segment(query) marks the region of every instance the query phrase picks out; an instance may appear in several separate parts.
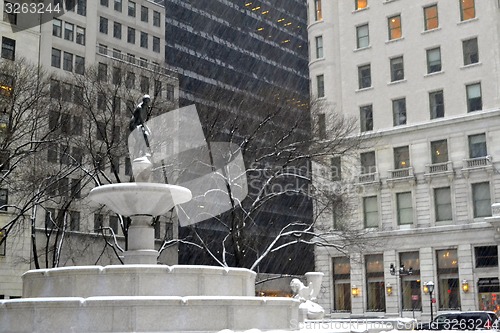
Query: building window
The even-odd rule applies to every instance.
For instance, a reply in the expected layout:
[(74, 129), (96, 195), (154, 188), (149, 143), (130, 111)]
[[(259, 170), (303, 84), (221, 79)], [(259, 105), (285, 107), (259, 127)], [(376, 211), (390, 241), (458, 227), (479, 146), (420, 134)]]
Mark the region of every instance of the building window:
[[(102, 111), (106, 111), (106, 96), (103, 92), (99, 92), (97, 96), (97, 108)], [(98, 122), (97, 131), (97, 136), (99, 140), (104, 140), (105, 126), (106, 125), (102, 122)]]
[(440, 311), (447, 310), (460, 310), (460, 294), (458, 274), (458, 257), (456, 249), (449, 249), (447, 250), (440, 250), (436, 251), (437, 259), (438, 291), (437, 289), (439, 302), (438, 308)]
[(174, 100), (174, 86), (170, 84), (167, 84), (166, 91), (166, 96), (167, 100), (172, 101)]
[(128, 27), (127, 32), (127, 42), (133, 44), (135, 44), (135, 34), (136, 36), (135, 30), (134, 28)]
[(495, 246), (479, 246), (474, 248), (475, 252), (475, 268), (490, 267), (498, 267), (498, 248), (495, 244)]
[(75, 211), (71, 211), (69, 212), (70, 222), (70, 230), (73, 231), (79, 231), (80, 229), (80, 212)]
[(400, 265), (404, 265), (405, 268), (411, 268), (413, 273), (412, 275), (401, 276), (401, 279), (402, 308), (405, 311), (412, 311), (416, 310), (418, 311), (422, 309), (422, 303), (420, 297), (416, 301), (411, 297), (414, 295), (421, 295), (420, 272), (419, 252), (415, 251), (416, 252), (405, 252), (399, 254), (399, 259)]
[(120, 23), (116, 22), (114, 22), (113, 29), (113, 34), (114, 38), (121, 39), (122, 35), (122, 25)]
[(134, 87), (135, 85), (135, 73), (133, 72), (128, 72), (126, 78), (125, 84), (126, 88), (130, 89)]
[(152, 48), (154, 52), (156, 52), (160, 53), (160, 38), (153, 36), (153, 46)]
[(489, 182), (480, 183), (472, 184), (473, 208), (474, 218), (487, 217), (491, 216), (491, 203), (490, 190), (490, 186)]
[(401, 15), (397, 15), (389, 18), (388, 19), (388, 24), (389, 40), (397, 39), (402, 37)]
[(473, 0), (458, 0), (460, 4), (460, 15), (461, 21), (469, 20), (470, 19), (475, 18), (475, 1)]
[(476, 63), (480, 62), (479, 61), (478, 47), (477, 38), (473, 38), (471, 39), (465, 40), (462, 42), (463, 46), (463, 50), (464, 66)]
[(77, 74), (81, 74), (81, 75), (85, 74), (85, 57), (75, 56), (75, 73)]
[[(60, 98), (60, 89), (61, 91), (60, 82), (57, 80), (51, 79), (50, 88), (50, 97), (56, 99)], [(56, 129), (59, 116), (60, 115), (56, 112), (50, 112), (49, 115), (49, 129), (52, 131)], [(54, 115), (54, 117), (52, 118), (50, 116), (50, 115)], [(52, 119), (54, 119), (54, 122), (51, 122), (51, 119)], [(57, 116), (56, 118), (55, 116), (56, 114)]]
[(107, 65), (103, 63), (99, 63), (98, 66), (98, 80), (101, 81), (107, 81)]
[(132, 175), (132, 170), (131, 161), (129, 157), (126, 157), (125, 160), (125, 175), (130, 176)]
[(73, 71), (73, 54), (68, 52), (64, 52), (63, 59), (63, 69), (67, 71)]
[(132, 1), (129, 0), (128, 3), (128, 16), (132, 17), (136, 17), (136, 3)]
[(377, 169), (376, 168), (376, 158), (374, 150), (369, 152), (365, 152), (360, 154), (361, 169), (360, 173), (363, 174), (368, 174), (375, 173)]
[(78, 0), (77, 3), (77, 14), (84, 16), (86, 16), (87, 4), (87, 0)]
[(466, 86), (467, 102), (468, 112), (474, 112), (472, 111), (482, 110), (482, 101), (481, 84), (479, 83), (474, 83), (476, 84), (471, 84)]
[(368, 0), (355, 0), (355, 10), (363, 9), (366, 8), (368, 4)]
[(358, 69), (358, 81), (359, 89), (361, 89), (371, 87), (371, 68), (370, 64), (366, 64), (368, 65), (359, 66)]
[(426, 7), (424, 7), (424, 30), (429, 30), (438, 28), (439, 24), (438, 15), (438, 9), (437, 4)]
[(436, 48), (430, 49), (426, 51), (427, 57), (427, 72), (428, 74), (441, 71), (442, 67), (441, 62), (441, 57), (440, 48), (438, 47)]
[(440, 118), (444, 117), (444, 102), (443, 91), (441, 90), (432, 92), (429, 93), (430, 117), (432, 119)]
[(391, 80), (391, 82), (399, 81), (404, 79), (404, 65), (403, 58), (402, 56), (390, 59)]
[(53, 36), (57, 37), (61, 37), (62, 35), (62, 21), (54, 18), (53, 21), (53, 27), (52, 32)]
[(149, 78), (141, 75), (140, 80), (140, 84), (141, 92), (148, 94), (149, 92), (149, 87), (150, 89), (149, 82)]
[(408, 146), (404, 146), (400, 147), (394, 148), (394, 153), (395, 169), (402, 169), (410, 167), (410, 163), (409, 148)]
[(16, 41), (12, 39), (6, 37), (2, 37), (2, 44), (1, 57), (5, 59), (11, 60), (15, 60), (15, 55)]
[(487, 152), (486, 137), (484, 133), (483, 134), (471, 135), (468, 137), (469, 151), (469, 158), (478, 158), (487, 156)]
[(122, 11), (122, 0), (114, 0), (114, 10), (120, 12)]
[(103, 222), (104, 218), (102, 214), (94, 214), (94, 232), (100, 232), (103, 226)]
[(431, 142), (431, 156), (432, 164), (443, 163), (448, 162), (448, 161), (448, 160), (447, 140), (440, 140)]
[(379, 224), (378, 203), (377, 196), (372, 196), (368, 197), (364, 197), (363, 200), (363, 213), (364, 227), (367, 228), (376, 228), (380, 225)]
[(367, 311), (380, 312), (385, 312), (385, 292), (384, 275), (383, 254), (377, 254), (375, 255), (365, 255), (365, 262), (367, 290)]
[(342, 179), (341, 164), (341, 157), (339, 156), (334, 156), (336, 157), (332, 157), (330, 161), (331, 175), (331, 180), (334, 181), (339, 181)]
[(396, 193), (397, 207), (397, 219), (398, 225), (404, 225), (413, 224), (413, 213), (412, 200), (412, 196), (411, 192)]
[(148, 48), (148, 34), (144, 32), (141, 32), (140, 41), (140, 46), (144, 48)]
[(326, 117), (325, 113), (321, 113), (319, 114), (318, 115), (318, 135), (319, 139), (326, 139)]
[(7, 22), (12, 25), (16, 25), (17, 23), (17, 13), (13, 12), (15, 11), (9, 11), (11, 12), (7, 13), (7, 4), (11, 4), (9, 8), (14, 8), (13, 5), (13, 3), (8, 1), (4, 1), (4, 6), (3, 21), (6, 22)]
[(141, 21), (144, 22), (148, 22), (149, 11), (147, 7), (143, 6), (141, 6)]
[(407, 123), (406, 108), (406, 102), (405, 98), (400, 98), (402, 99), (393, 100), (392, 102), (393, 114), (393, 125), (395, 126), (404, 125)]
[(112, 83), (116, 85), (120, 85), (121, 83), (121, 68), (119, 67), (113, 67), (112, 72)]
[(314, 0), (314, 9), (315, 21), (323, 20), (322, 19), (322, 0)]
[(361, 132), (372, 131), (373, 129), (373, 110), (372, 105), (367, 105), (365, 106), (361, 106), (360, 109), (360, 116)]
[(434, 195), (435, 213), (436, 221), (450, 221), (453, 219), (452, 215), (451, 192), (450, 187), (445, 187), (441, 188), (434, 188)]
[(160, 27), (161, 25), (161, 16), (160, 12), (156, 11), (153, 11), (153, 26)]
[(77, 26), (76, 31), (76, 43), (81, 45), (85, 45), (85, 28)]
[(322, 74), (316, 76), (317, 90), (317, 97), (320, 98), (325, 97), (325, 90), (324, 79), (324, 75)]
[[(6, 254), (6, 246), (7, 240), (6, 235), (4, 230), (0, 230), (0, 256), (5, 256)], [(4, 295), (0, 295), (0, 299), (4, 299)]]
[(118, 234), (119, 218), (115, 215), (109, 217), (109, 226), (110, 228), (116, 236)]
[(351, 286), (350, 271), (351, 269), (350, 262), (348, 257), (336, 257), (332, 259), (332, 277), (334, 288), (334, 310), (337, 312), (351, 312)]
[(357, 45), (358, 49), (362, 48), (370, 46), (369, 45), (369, 29), (368, 24), (365, 24), (360, 26), (356, 27)]
[(315, 36), (316, 54), (316, 59), (324, 58), (323, 57), (323, 37), (321, 36), (317, 36), (316, 38)]
[(8, 190), (6, 189), (0, 189), (0, 210), (3, 211), (7, 211), (8, 201)]
[(99, 28), (99, 30), (101, 33), (108, 34), (108, 19), (103, 17), (100, 17)]
[(64, 28), (64, 39), (71, 41), (75, 40), (74, 39), (74, 25), (70, 23), (66, 22), (65, 21)]
[(108, 7), (109, 5), (109, 0), (100, 0), (101, 7), (102, 6)]

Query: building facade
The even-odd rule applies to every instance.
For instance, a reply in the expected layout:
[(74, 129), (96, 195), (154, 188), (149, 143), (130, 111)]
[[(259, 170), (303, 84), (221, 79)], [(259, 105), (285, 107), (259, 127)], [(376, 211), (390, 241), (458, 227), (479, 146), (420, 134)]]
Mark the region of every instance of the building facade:
[[(308, 35), (310, 46), (309, 64), (312, 96), (324, 101), (337, 111), (358, 121), (358, 133), (366, 137), (365, 145), (355, 158), (345, 156), (331, 165), (316, 165), (316, 170), (323, 170), (330, 177), (329, 186), (341, 184), (349, 189), (351, 212), (343, 222), (351, 227), (366, 230), (366, 236), (359, 241), (366, 244), (364, 251), (351, 251), (348, 256), (340, 252), (318, 248), (315, 255), (316, 269), (325, 273), (321, 303), (332, 316), (361, 315), (414, 316), (419, 319), (430, 319), (431, 305), (434, 313), (447, 310), (499, 310), (498, 233), (486, 218), (491, 216), (491, 204), (500, 200), (500, 177), (498, 172), (500, 117), (500, 65), (500, 3), (496, 1), (460, 0), (428, 1), (392, 0), (382, 1), (362, 0), (342, 1), (308, 0)], [(336, 228), (331, 216), (323, 216), (322, 224)], [(431, 300), (426, 284), (431, 281), (435, 286)], [(329, 123), (321, 125), (328, 131)], [(323, 116), (315, 121), (329, 119)]]
[[(85, 77), (96, 74), (102, 87), (108, 87), (89, 99), (96, 102), (95, 109), (97, 113), (112, 114), (117, 123), (127, 124), (135, 107), (144, 94), (150, 94), (153, 100), (162, 101), (162, 112), (178, 107), (178, 84), (177, 73), (165, 67), (165, 7), (153, 1), (104, 0), (96, 1), (79, 0), (75, 1), (54, 1), (53, 6), (60, 6), (61, 13), (43, 12), (30, 16), (19, 13), (9, 13), (7, 0), (0, 5), (3, 16), (0, 26), (2, 41), (1, 62), (14, 62), (23, 59), (50, 72), (50, 97), (60, 101), (61, 108), (47, 110), (48, 127), (59, 127), (58, 134), (67, 133), (75, 145), (58, 143), (46, 150), (46, 159), (47, 173), (57, 169), (69, 173), (58, 184), (52, 194), (47, 192), (49, 199), (32, 211), (36, 216), (36, 225), (33, 229), (28, 223), (21, 224), (14, 230), (8, 228), (17, 211), (14, 207), (18, 202), (20, 194), (10, 189), (2, 195), (0, 231), (2, 237), (6, 237), (0, 252), (0, 297), (11, 298), (21, 296), (22, 289), (21, 278), (22, 273), (34, 267), (30, 234), (34, 231), (37, 235), (37, 249), (43, 249), (46, 241), (44, 237), (64, 207), (66, 219), (63, 251), (58, 265), (75, 265), (96, 264), (96, 258), (100, 264), (119, 263), (117, 257), (103, 250), (102, 234), (115, 235), (119, 245), (124, 247), (125, 239), (119, 224), (119, 217), (94, 204), (89, 203), (85, 196), (93, 186), (92, 182), (85, 185), (78, 182), (79, 178), (84, 177), (80, 171), (69, 171), (70, 159), (77, 162), (79, 170), (89, 170), (92, 158), (81, 155), (86, 147), (77, 147), (83, 141), (87, 125), (82, 123), (82, 115), (71, 112), (78, 109), (84, 94), (89, 94), (94, 87), (86, 87), (76, 84), (88, 82)], [(130, 161), (126, 152), (120, 155), (117, 150), (115, 158), (103, 160), (98, 169), (105, 181), (112, 181), (114, 174), (123, 181), (129, 181), (131, 174)], [(157, 224), (156, 236), (159, 247), (164, 234), (172, 238), (177, 232), (176, 223), (163, 221)], [(177, 264), (177, 248), (174, 246), (164, 252), (159, 259), (162, 263)], [(96, 119), (97, 129), (90, 130), (98, 146), (104, 147), (100, 125), (105, 119)], [(126, 143), (127, 125), (120, 125), (111, 129), (121, 131), (118, 135)], [(71, 196), (74, 200), (68, 205), (61, 204)], [(33, 16), (39, 24), (33, 25)], [(107, 95), (114, 90), (115, 95)]]
[[(277, 133), (282, 133), (293, 119), (309, 115), (306, 110), (309, 95), (307, 57), (306, 2), (302, 0), (285, 1), (221, 0), (212, 1), (194, 0), (165, 0), (166, 14), (166, 62), (179, 72), (179, 92), (181, 105), (196, 104), (206, 136), (210, 141), (229, 141), (240, 144), (251, 135), (257, 124), (277, 110), (285, 99), (288, 104), (288, 110), (272, 120)], [(268, 236), (275, 237), (270, 228), (278, 230), (292, 219), (311, 221), (311, 206), (308, 199), (302, 196), (274, 202), (260, 210), (255, 222)], [(182, 245), (180, 263), (214, 264), (211, 257), (188, 246)], [(295, 268), (286, 261), (280, 260), (260, 265), (262, 271), (279, 273), (284, 269), (291, 273)], [(313, 267), (312, 251), (297, 247), (290, 256), (295, 257), (307, 253), (303, 273)], [(294, 133), (295, 137), (308, 136), (309, 123), (306, 119)], [(220, 242), (225, 235), (218, 236), (213, 226), (206, 226), (207, 233), (211, 233), (210, 240)], [(247, 168), (262, 168), (255, 165), (256, 156), (244, 155)], [(187, 229), (181, 231), (186, 236), (190, 233)], [(222, 125), (214, 131), (214, 123)], [(257, 253), (264, 249), (258, 248)]]

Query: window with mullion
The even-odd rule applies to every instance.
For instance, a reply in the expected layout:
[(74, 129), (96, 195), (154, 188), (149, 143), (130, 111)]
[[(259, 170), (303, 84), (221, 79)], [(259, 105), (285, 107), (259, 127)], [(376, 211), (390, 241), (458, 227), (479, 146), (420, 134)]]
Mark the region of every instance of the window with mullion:
[(412, 200), (412, 196), (411, 192), (396, 193), (397, 209), (397, 219), (398, 225), (404, 225), (413, 224), (413, 213)]
[(444, 140), (440, 140), (431, 142), (431, 150), (432, 164), (443, 163), (448, 162), (448, 156), (447, 141), (445, 138)]
[(458, 0), (460, 5), (460, 15), (461, 21), (469, 20), (470, 19), (475, 18), (476, 14), (475, 13), (475, 0)]
[(364, 227), (367, 228), (376, 228), (380, 225), (379, 224), (378, 203), (377, 196), (372, 196), (368, 197), (364, 197), (363, 200), (363, 215)]
[(479, 111), (477, 110), (482, 110), (483, 106), (482, 105), (482, 99), (481, 84), (479, 83), (474, 83), (476, 84), (471, 84), (466, 86), (468, 112)]
[(436, 221), (450, 221), (453, 219), (452, 212), (451, 195), (451, 191), (450, 187), (444, 187), (442, 188), (434, 188), (434, 193), (435, 217)]
[(472, 184), (473, 209), (473, 214), (474, 218), (487, 217), (491, 216), (492, 211), (491, 210), (491, 203), (490, 186), (489, 182), (480, 183)]
[(395, 126), (404, 125), (407, 123), (406, 106), (406, 102), (405, 98), (400, 98), (402, 99), (397, 99), (392, 101), (393, 113), (393, 125)]
[(371, 68), (370, 64), (366, 64), (368, 65), (363, 65), (358, 67), (358, 85), (359, 89), (362, 89), (371, 87), (372, 83), (371, 76)]
[(424, 8), (424, 17), (425, 21), (424, 22), (424, 29), (426, 30), (430, 30), (438, 28), (439, 24), (438, 15), (438, 9), (437, 4), (436, 4)]
[(388, 18), (388, 22), (389, 40), (397, 39), (402, 37), (402, 32), (401, 17), (400, 15), (396, 15)]
[(358, 49), (362, 48), (370, 46), (369, 45), (369, 28), (368, 24), (365, 24), (360, 26), (356, 27), (357, 47)]
[(404, 79), (404, 66), (403, 57), (401, 56), (402, 57), (398, 57), (390, 59), (391, 80), (391, 82), (399, 81)]
[(361, 132), (372, 131), (373, 129), (373, 109), (372, 105), (366, 105), (360, 107), (360, 127)]
[(438, 91), (430, 92), (429, 94), (430, 118), (433, 119), (440, 118), (444, 117), (444, 101), (443, 92), (444, 91), (440, 90)]
[(441, 71), (442, 67), (441, 61), (441, 57), (440, 48), (438, 47), (436, 48), (430, 49), (426, 51), (427, 59), (427, 72), (428, 74)]
[(464, 66), (476, 63), (480, 62), (479, 61), (478, 47), (477, 38), (470, 38), (472, 39), (465, 40), (462, 42), (463, 46), (463, 50)]

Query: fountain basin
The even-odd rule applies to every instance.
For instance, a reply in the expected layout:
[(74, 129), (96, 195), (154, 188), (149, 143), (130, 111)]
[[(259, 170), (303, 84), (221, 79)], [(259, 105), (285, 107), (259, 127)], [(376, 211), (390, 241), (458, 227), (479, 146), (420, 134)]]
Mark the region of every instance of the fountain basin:
[(287, 298), (280, 298), (201, 296), (180, 297), (172, 296), (150, 296), (146, 297), (136, 296), (115, 296), (113, 297), (97, 297), (81, 298), (77, 297), (59, 298), (34, 298), (0, 301), (0, 332), (50, 332), (54, 333), (83, 332), (215, 332), (225, 329), (243, 331), (258, 327), (262, 330), (290, 330), (297, 321), (299, 301)]
[(170, 184), (146, 183), (136, 182), (138, 183), (124, 183), (110, 184), (99, 186), (91, 190), (89, 194), (90, 199), (101, 204), (105, 204), (111, 210), (123, 216), (131, 216), (140, 215), (157, 216), (165, 214), (175, 206), (189, 201), (192, 197), (190, 189)]
[(109, 266), (86, 266), (66, 267), (50, 269), (30, 270), (23, 275), (23, 298), (58, 297), (124, 296), (255, 296), (255, 272), (241, 268), (229, 268), (209, 266), (175, 265), (171, 266), (163, 265), (111, 265)]

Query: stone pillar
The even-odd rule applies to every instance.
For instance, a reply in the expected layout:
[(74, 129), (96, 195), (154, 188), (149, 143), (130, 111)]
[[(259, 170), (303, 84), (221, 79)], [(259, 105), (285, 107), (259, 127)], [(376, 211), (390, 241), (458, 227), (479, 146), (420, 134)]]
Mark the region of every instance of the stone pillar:
[[(470, 311), (476, 309), (475, 300), (475, 293), (476, 295), (473, 271), (472, 246), (469, 244), (464, 244), (458, 246), (458, 250), (459, 278), (459, 282), (461, 305), (461, 309), (464, 311)], [(462, 283), (464, 280), (468, 282), (469, 288), (468, 292), (464, 292), (462, 288)]]
[(352, 309), (351, 311), (353, 315), (360, 315), (364, 314), (364, 300), (366, 296), (366, 290), (364, 282), (363, 267), (363, 262), (361, 254), (352, 254), (350, 263), (351, 265), (351, 288), (355, 286), (359, 289), (359, 295), (356, 297), (354, 297), (351, 292), (351, 303)]
[(398, 276), (392, 275), (390, 273), (390, 264), (392, 263), (398, 267), (397, 257), (396, 250), (389, 250), (384, 252), (384, 267), (385, 287), (387, 291), (387, 285), (390, 284), (392, 288), (392, 295), (386, 295), (386, 317), (400, 317), (400, 310), (399, 306), (400, 300), (400, 294)]
[[(437, 283), (438, 285), (437, 276), (433, 273), (435, 273), (434, 265), (435, 259), (434, 252), (433, 248), (430, 247), (426, 248), (421, 248), (419, 253), (420, 257), (420, 268), (421, 284), (422, 306), (422, 321), (429, 321), (431, 317), (430, 310), (431, 310), (430, 301), (430, 295), (423, 292), (424, 284), (430, 281), (434, 282), (435, 288), (432, 296), (437, 299)], [(436, 316), (438, 307), (438, 303), (434, 303), (432, 307), (433, 309), (434, 317)]]
[(151, 224), (152, 220), (151, 216), (140, 215), (132, 217), (132, 223), (129, 228), (128, 233), (128, 249), (124, 254), (124, 264), (157, 264), (158, 251), (155, 250), (154, 237), (154, 228)]

